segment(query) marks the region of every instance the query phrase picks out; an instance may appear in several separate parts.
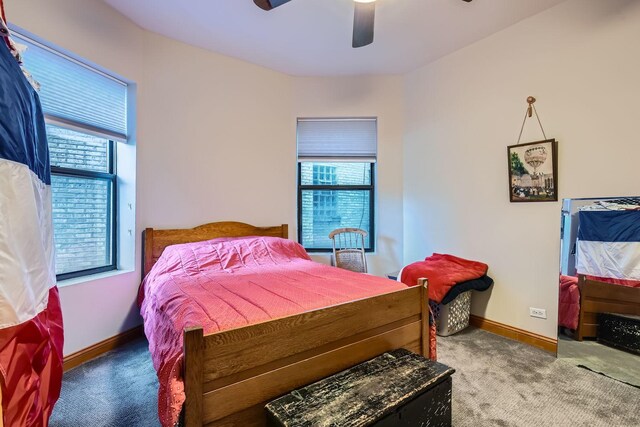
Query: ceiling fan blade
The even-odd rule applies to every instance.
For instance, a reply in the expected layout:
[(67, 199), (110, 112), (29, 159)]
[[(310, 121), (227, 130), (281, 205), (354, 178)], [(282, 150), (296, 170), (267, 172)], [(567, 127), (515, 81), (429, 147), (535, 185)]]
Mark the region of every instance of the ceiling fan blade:
[(354, 22), (353, 33), (353, 40), (352, 44), (353, 48), (363, 47), (372, 43), (374, 38), (375, 5), (375, 2), (364, 3), (360, 2), (355, 2)]
[(264, 10), (269, 11), (272, 9), (282, 5), (290, 1), (291, 0), (254, 0), (254, 3), (259, 7)]

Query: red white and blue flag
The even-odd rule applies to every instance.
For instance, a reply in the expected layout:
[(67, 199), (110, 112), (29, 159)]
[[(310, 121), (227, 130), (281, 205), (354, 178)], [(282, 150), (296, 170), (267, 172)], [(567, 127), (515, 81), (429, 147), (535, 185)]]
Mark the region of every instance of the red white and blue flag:
[(0, 40), (0, 375), (2, 419), (5, 427), (46, 426), (53, 407), (60, 394), (62, 371), (62, 352), (63, 340), (62, 317), (55, 275), (51, 202), (51, 183), (49, 158), (44, 119), (38, 95), (24, 75), (18, 63), (5, 43)]
[(579, 212), (580, 223), (578, 232), (577, 255), (577, 269), (578, 273), (599, 278), (604, 278), (615, 283), (632, 286), (640, 286), (640, 210), (597, 210)]

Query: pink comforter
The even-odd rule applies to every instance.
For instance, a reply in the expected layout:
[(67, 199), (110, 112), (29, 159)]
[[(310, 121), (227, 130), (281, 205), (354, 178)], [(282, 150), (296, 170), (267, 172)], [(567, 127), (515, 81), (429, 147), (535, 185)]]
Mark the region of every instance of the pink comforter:
[(216, 239), (209, 241), (177, 245), (167, 247), (158, 261), (144, 280), (140, 290), (141, 312), (153, 362), (159, 378), (159, 418), (164, 427), (174, 426), (185, 398), (181, 372), (182, 366), (182, 333), (185, 327), (202, 326), (205, 334), (240, 327), (336, 304), (403, 289), (405, 285), (388, 279), (346, 271), (311, 261), (302, 246), (290, 240), (267, 237), (254, 237), (237, 239)]

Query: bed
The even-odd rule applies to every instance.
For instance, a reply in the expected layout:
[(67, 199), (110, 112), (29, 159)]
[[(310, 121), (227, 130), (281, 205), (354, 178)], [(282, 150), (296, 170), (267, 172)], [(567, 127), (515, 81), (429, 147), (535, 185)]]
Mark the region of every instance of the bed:
[(558, 325), (573, 331), (573, 337), (580, 341), (586, 338), (595, 338), (597, 333), (599, 313), (612, 313), (636, 315), (640, 315), (640, 282), (627, 280), (621, 281), (584, 275), (576, 276), (560, 276), (559, 311)]
[(640, 315), (640, 282), (637, 283), (637, 287), (612, 283), (594, 279), (584, 275), (579, 275), (577, 284), (580, 298), (578, 323), (575, 334), (575, 338), (580, 341), (586, 338), (595, 338), (597, 333), (598, 323), (598, 313), (614, 313), (623, 314)]
[[(391, 291), (297, 313), (283, 317), (206, 334), (202, 325), (194, 324), (184, 329), (180, 341), (182, 349), (181, 377), (184, 389), (183, 424), (188, 427), (199, 426), (263, 426), (265, 422), (263, 407), (266, 402), (289, 391), (345, 369), (389, 350), (404, 348), (429, 357), (429, 332), (426, 279), (420, 279), (419, 286), (395, 288)], [(146, 279), (168, 246), (207, 241), (212, 239), (263, 236), (266, 242), (271, 245), (269, 238), (288, 238), (287, 225), (272, 227), (259, 227), (237, 222), (221, 222), (203, 225), (192, 229), (161, 230), (147, 229), (143, 232), (143, 273)], [(145, 332), (151, 341), (159, 339), (151, 334), (153, 327), (145, 317)], [(169, 425), (161, 416), (162, 425)], [(385, 282), (381, 287), (391, 286)]]

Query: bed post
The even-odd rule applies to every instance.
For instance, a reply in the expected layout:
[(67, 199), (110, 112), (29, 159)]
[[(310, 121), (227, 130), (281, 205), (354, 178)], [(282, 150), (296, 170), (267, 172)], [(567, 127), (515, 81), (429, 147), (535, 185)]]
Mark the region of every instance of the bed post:
[(430, 358), (430, 327), (429, 323), (430, 315), (429, 305), (428, 288), (428, 279), (424, 278), (420, 278), (418, 281), (418, 285), (421, 289), (421, 352), (424, 357)]
[(579, 314), (578, 325), (577, 329), (575, 333), (575, 339), (578, 341), (583, 341), (584, 331), (584, 326), (583, 324), (585, 320), (584, 318), (585, 298), (585, 281), (586, 277), (583, 275), (578, 275), (578, 286), (580, 297), (580, 305)]
[(200, 326), (195, 328), (188, 328), (184, 330), (183, 359), (183, 373), (184, 387), (186, 399), (184, 406), (184, 427), (201, 427), (203, 424), (203, 343), (203, 330)]
[(142, 233), (142, 280), (148, 274), (153, 265), (153, 228), (146, 228)]
[(288, 224), (283, 224), (281, 225), (282, 229), (282, 238), (287, 239), (289, 238), (288, 228)]

